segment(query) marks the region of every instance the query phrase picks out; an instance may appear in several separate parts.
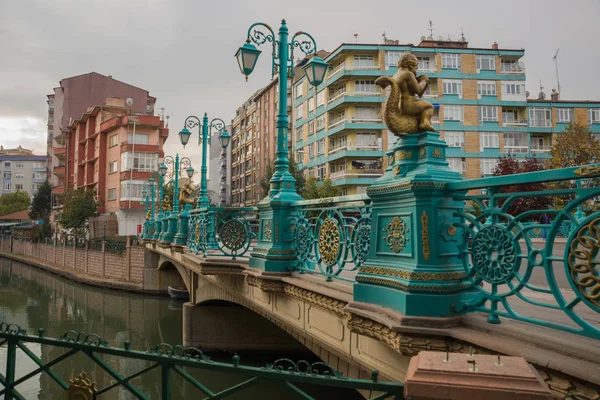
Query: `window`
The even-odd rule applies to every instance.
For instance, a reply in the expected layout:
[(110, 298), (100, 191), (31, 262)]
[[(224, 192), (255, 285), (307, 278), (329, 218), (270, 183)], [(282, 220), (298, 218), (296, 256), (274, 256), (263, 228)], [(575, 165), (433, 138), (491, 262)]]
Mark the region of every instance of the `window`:
[(24, 174), (15, 174), (14, 178), (17, 180), (21, 180), (24, 179)]
[(325, 114), (324, 114), (316, 118), (316, 130), (318, 131), (324, 129), (325, 125)]
[(497, 107), (495, 106), (480, 106), (479, 109), (479, 122), (489, 122), (498, 121)]
[(298, 149), (295, 153), (295, 159), (296, 163), (303, 163), (303, 151), (299, 150)]
[(500, 71), (504, 73), (524, 72), (524, 68), (520, 63), (518, 60), (502, 60), (501, 62), (501, 66)]
[(507, 153), (527, 153), (529, 148), (528, 141), (528, 133), (524, 132), (504, 132), (504, 151)]
[(459, 54), (446, 53), (442, 53), (442, 68), (455, 69), (460, 69), (461, 67), (461, 55)]
[(146, 145), (149, 144), (149, 135), (145, 134), (140, 134), (136, 133), (134, 138), (134, 133), (128, 133), (128, 143), (142, 144)]
[(39, 173), (34, 173), (32, 176), (33, 179), (36, 180), (41, 180), (46, 178), (45, 174)]
[(460, 98), (462, 95), (462, 81), (460, 80), (445, 80), (447, 79), (443, 80), (443, 94), (459, 95)]
[(295, 128), (295, 132), (296, 140), (297, 142), (303, 140), (303, 126), (302, 126)]
[(109, 201), (113, 201), (117, 199), (116, 194), (116, 188), (112, 188), (108, 189), (108, 199)]
[(571, 108), (558, 108), (556, 109), (557, 115), (557, 122), (560, 123), (568, 123), (573, 121), (573, 109)]
[(112, 147), (117, 145), (118, 143), (118, 134), (116, 134), (109, 137), (109, 147)]
[(33, 162), (32, 167), (32, 168), (37, 169), (45, 169), (46, 167), (46, 163), (42, 161), (37, 161), (39, 162)]
[(334, 137), (330, 137), (329, 140), (329, 151), (330, 153), (346, 146), (347, 144), (346, 136), (344, 135), (343, 135), (336, 138)]
[(436, 69), (433, 66), (429, 57), (417, 56), (418, 64), (418, 70), (426, 72)]
[(356, 106), (355, 109), (355, 115), (354, 119), (357, 120), (373, 120), (377, 119), (376, 111), (375, 107), (371, 106)]
[(386, 51), (385, 56), (385, 65), (387, 70), (391, 67), (397, 67), (399, 60), (404, 52), (398, 51)]
[(17, 190), (21, 190), (21, 192), (24, 188), (24, 185), (22, 184), (15, 184), (15, 189)]
[(14, 164), (16, 164), (16, 168), (22, 168), (24, 167), (24, 163), (20, 161), (18, 161)]
[(529, 110), (529, 118), (531, 127), (551, 127), (551, 109), (547, 107), (531, 107)]
[(308, 126), (308, 135), (310, 136), (314, 134), (315, 132), (315, 120), (311, 120), (313, 121), (309, 121)]
[(296, 120), (303, 118), (304, 112), (304, 104), (300, 104), (300, 105), (296, 107)]
[(502, 110), (502, 118), (503, 124), (516, 124), (520, 123), (519, 114), (518, 110)]
[(493, 175), (495, 169), (498, 161), (498, 159), (492, 158), (493, 159), (487, 158), (484, 158), (480, 159), (480, 164), (481, 174), (484, 175)]
[(356, 145), (359, 147), (376, 147), (377, 145), (377, 133), (368, 132), (366, 133), (356, 133)]
[(303, 82), (296, 86), (296, 98), (298, 98), (304, 95), (303, 92)]
[(480, 132), (480, 144), (481, 150), (485, 149), (486, 148), (499, 148), (499, 136), (498, 132)]
[(109, 173), (112, 173), (117, 172), (117, 161), (113, 161), (109, 163)]
[(4, 165), (5, 167), (10, 168), (11, 166), (11, 162), (5, 162)]
[(313, 111), (314, 111), (315, 107), (315, 97), (313, 96), (308, 99), (308, 111), (309, 113)]
[(321, 180), (325, 178), (326, 176), (326, 164), (322, 164), (317, 167), (317, 178)]
[(139, 171), (153, 172), (158, 170), (158, 153), (138, 152), (127, 152), (121, 154), (121, 163), (123, 171), (128, 171), (132, 169)]
[(518, 98), (524, 100), (526, 99), (526, 95), (525, 84), (524, 82), (501, 82), (502, 94), (503, 99)]
[(378, 93), (374, 80), (358, 80), (356, 81), (355, 82), (355, 91), (357, 94), (364, 93), (370, 94), (373, 93)]
[(314, 158), (314, 143), (313, 143), (309, 145), (308, 144), (309, 152), (309, 157), (310, 159)]
[(465, 132), (453, 131), (446, 131), (445, 134), (445, 140), (447, 143), (449, 147), (462, 148), (464, 148), (465, 144)]
[(588, 109), (588, 122), (589, 124), (600, 123), (600, 108), (596, 108), (598, 109)]
[(358, 69), (369, 69), (374, 67), (374, 58), (373, 56), (363, 55), (355, 55), (354, 58), (354, 67)]
[(450, 120), (463, 121), (463, 106), (459, 105), (444, 105), (444, 120)]
[(325, 91), (323, 90), (317, 93), (317, 95), (316, 104), (317, 108), (324, 105), (325, 101)]
[(449, 164), (450, 169), (462, 175), (464, 175), (466, 171), (466, 163), (465, 158), (447, 158), (447, 160)]
[(478, 96), (496, 96), (496, 83), (493, 81), (478, 81), (477, 84), (478, 92)]
[(11, 190), (11, 183), (6, 183), (6, 181), (3, 185), (3, 190), (7, 191)]
[(476, 68), (478, 71), (481, 70), (494, 70), (496, 69), (495, 64), (495, 56), (493, 55), (477, 55), (476, 58)]
[(325, 143), (325, 139), (322, 139), (316, 142), (316, 149), (317, 155), (322, 155), (324, 152)]
[(120, 200), (142, 200), (142, 192), (146, 183), (145, 181), (122, 181), (120, 189)]

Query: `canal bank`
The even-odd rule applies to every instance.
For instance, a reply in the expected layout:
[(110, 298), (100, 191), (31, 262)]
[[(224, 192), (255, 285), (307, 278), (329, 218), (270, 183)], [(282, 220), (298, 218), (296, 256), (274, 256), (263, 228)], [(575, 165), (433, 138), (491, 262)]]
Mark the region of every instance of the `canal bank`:
[(129, 237), (122, 249), (111, 250), (108, 243), (103, 243), (99, 249), (92, 249), (87, 246), (81, 247), (55, 241), (49, 244), (41, 242), (30, 242), (14, 239), (10, 236), (0, 238), (0, 256), (16, 261), (24, 263), (78, 282), (93, 286), (156, 295), (166, 295), (168, 285), (182, 286), (182, 281), (177, 272), (173, 270), (161, 272), (151, 269), (146, 269), (144, 265), (145, 247), (132, 245)]

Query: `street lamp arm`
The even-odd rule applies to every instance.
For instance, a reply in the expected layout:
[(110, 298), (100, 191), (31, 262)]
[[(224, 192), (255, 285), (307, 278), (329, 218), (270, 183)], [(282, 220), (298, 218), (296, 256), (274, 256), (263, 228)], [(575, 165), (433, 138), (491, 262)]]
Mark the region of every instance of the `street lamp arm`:
[[(290, 41), (290, 50), (291, 50), (289, 59), (292, 61), (294, 60), (293, 54), (294, 48), (298, 48), (307, 55), (314, 54), (317, 50), (317, 46), (316, 41), (313, 36), (306, 32), (300, 31), (294, 34)], [(309, 40), (304, 40), (300, 41), (298, 38), (303, 35), (307, 36)]]
[(179, 165), (180, 163), (180, 171), (185, 168), (187, 168), (191, 166), (191, 160), (187, 157), (182, 157), (180, 160)]
[[(273, 30), (269, 25), (265, 23), (259, 22), (260, 23), (255, 23), (250, 26), (248, 30), (247, 38), (246, 42), (249, 43), (253, 42), (259, 46), (267, 42), (267, 41), (273, 43), (273, 53), (275, 53), (275, 34)], [(263, 27), (267, 29), (271, 34), (266, 34), (260, 30), (254, 27)]]
[(185, 120), (184, 125), (186, 128), (191, 129), (201, 126), (201, 119), (195, 116), (188, 116)]
[(165, 156), (163, 159), (163, 164), (168, 168), (166, 174), (165, 172), (164, 180), (171, 180), (173, 176), (174, 168), (174, 160), (172, 156)]
[(209, 125), (210, 129), (210, 133), (212, 133), (212, 130), (213, 128), (220, 132), (224, 130), (226, 126), (225, 122), (222, 119), (218, 118), (213, 118), (210, 123)]

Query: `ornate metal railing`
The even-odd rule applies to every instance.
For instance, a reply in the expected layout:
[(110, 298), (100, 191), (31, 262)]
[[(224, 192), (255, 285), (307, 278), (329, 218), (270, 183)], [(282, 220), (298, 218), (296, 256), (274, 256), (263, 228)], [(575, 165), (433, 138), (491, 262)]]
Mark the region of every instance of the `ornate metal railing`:
[(354, 274), (367, 257), (370, 244), (371, 222), (371, 213), (370, 200), (367, 195), (348, 196), (302, 201), (296, 204), (296, 217), (294, 233), (296, 257), (298, 261), (297, 268), (302, 272), (318, 273), (326, 276), (328, 281), (337, 278), (350, 281), (354, 281)]
[[(481, 210), (477, 215), (468, 211), (455, 214), (462, 222), (440, 227), (441, 240), (458, 242), (458, 256), (462, 258), (468, 287), (482, 293), (481, 300), (471, 304), (454, 305), (459, 310), (477, 310), (489, 314), (488, 323), (500, 323), (500, 316), (600, 339), (600, 325), (597, 318), (600, 308), (600, 211), (585, 215), (581, 210), (600, 197), (600, 188), (595, 185), (595, 178), (600, 176), (600, 169), (596, 165), (456, 182), (448, 184), (454, 198), (474, 207)], [(524, 192), (510, 191), (516, 185), (527, 185), (532, 191)], [(546, 233), (546, 241), (534, 241), (542, 232)], [(567, 236), (567, 240), (555, 240), (562, 236)], [(474, 191), (484, 194), (467, 194)]]
[(187, 245), (190, 252), (207, 256), (231, 256), (234, 260), (238, 257), (249, 257), (251, 247), (255, 244), (258, 233), (258, 209), (251, 207), (234, 208), (226, 207), (211, 207), (207, 209), (196, 209), (190, 213)]
[[(68, 399), (90, 400), (117, 388), (122, 388), (138, 399), (150, 399), (149, 394), (134, 384), (134, 379), (156, 369), (161, 370), (161, 388), (160, 399), (165, 400), (175, 398), (172, 389), (173, 376), (179, 376), (197, 390), (203, 398), (216, 399), (239, 393), (259, 383), (277, 384), (290, 393), (306, 399), (313, 399), (304, 386), (347, 388), (373, 393), (371, 399), (403, 399), (403, 384), (395, 382), (379, 382), (377, 371), (373, 371), (369, 380), (347, 378), (330, 366), (321, 362), (311, 363), (304, 361), (295, 362), (288, 359), (281, 359), (262, 368), (241, 365), (239, 356), (234, 356), (231, 363), (213, 361), (200, 350), (162, 343), (148, 351), (133, 350), (129, 341), (125, 341), (123, 349), (108, 346), (106, 341), (97, 335), (70, 331), (58, 338), (48, 338), (44, 336), (44, 330), (40, 329), (37, 336), (31, 336), (16, 325), (0, 323), (0, 344), (7, 347), (5, 376), (0, 374), (0, 398), (24, 400), (17, 386), (31, 379), (37, 379), (37, 374), (47, 374), (66, 395)], [(114, 381), (100, 388), (84, 372), (77, 377), (60, 377), (52, 368), (58, 364), (77, 355), (82, 354), (92, 361), (96, 367), (109, 375)], [(210, 388), (215, 382), (212, 374), (203, 374), (204, 379), (197, 379), (192, 376), (193, 371), (208, 371), (225, 373), (242, 378), (240, 382), (218, 391)], [(107, 356), (144, 363), (140, 370), (127, 376), (105, 360)], [(64, 353), (48, 361), (43, 361), (29, 348), (31, 344), (63, 349)], [(26, 356), (38, 366), (17, 379), (15, 373), (18, 361)], [(117, 398), (113, 390), (111, 398)]]

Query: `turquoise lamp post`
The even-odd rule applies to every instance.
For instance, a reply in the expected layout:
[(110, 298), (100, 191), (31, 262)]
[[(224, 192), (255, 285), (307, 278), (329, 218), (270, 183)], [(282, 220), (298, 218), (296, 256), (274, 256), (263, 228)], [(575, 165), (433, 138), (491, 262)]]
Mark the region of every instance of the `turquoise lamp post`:
[[(247, 77), (253, 71), (261, 51), (256, 48), (255, 44), (259, 46), (267, 42), (271, 44), (272, 75), (279, 74), (279, 108), (276, 121), (277, 135), (277, 145), (273, 176), (270, 181), (270, 194), (257, 205), (260, 211), (260, 233), (258, 246), (254, 248), (249, 266), (267, 271), (280, 272), (288, 271), (289, 264), (295, 259), (293, 243), (293, 234), (289, 229), (292, 217), (292, 204), (302, 199), (295, 190), (295, 180), (289, 170), (289, 164), (287, 144), (289, 118), (287, 112), (287, 88), (288, 78), (294, 77), (294, 49), (298, 48), (307, 55), (316, 53), (317, 45), (313, 37), (307, 33), (302, 31), (295, 33), (289, 41), (286, 21), (282, 20), (278, 38), (269, 25), (262, 23), (254, 23), (248, 30), (246, 43), (237, 50), (236, 56), (241, 72)], [(323, 82), (328, 66), (326, 62), (316, 56), (306, 65), (304, 70), (310, 85), (317, 87)], [(273, 232), (272, 236), (264, 232)]]
[(165, 164), (162, 164), (159, 168), (159, 198), (158, 209), (157, 222), (156, 226), (157, 226), (155, 234), (154, 239), (158, 240), (162, 231), (162, 226), (163, 222), (164, 214), (162, 207), (164, 199), (164, 177), (167, 171), (167, 168)]
[(164, 172), (163, 178), (173, 180), (174, 189), (172, 203), (173, 204), (172, 211), (166, 216), (164, 218), (163, 226), (161, 231), (160, 240), (164, 246), (171, 243), (178, 230), (179, 204), (179, 180), (181, 169), (192, 166), (189, 158), (185, 157), (181, 158), (176, 154), (175, 158), (167, 155), (164, 159), (165, 170), (159, 169), (159, 173), (163, 174)]
[[(179, 215), (178, 220), (177, 232), (174, 237), (173, 244), (173, 248), (178, 251), (182, 250), (184, 245), (187, 243), (188, 231), (188, 225), (190, 212), (193, 207), (189, 204), (185, 204), (182, 211)], [(191, 180), (195, 171), (190, 165), (185, 171), (188, 178)]]
[(199, 144), (202, 144), (202, 154), (201, 177), (199, 197), (197, 203), (197, 208), (208, 208), (211, 204), (208, 196), (207, 181), (207, 146), (211, 145), (212, 128), (220, 132), (219, 139), (222, 147), (225, 148), (228, 146), (231, 136), (225, 129), (226, 124), (221, 118), (213, 118), (210, 122), (205, 112), (202, 121), (197, 116), (189, 116), (185, 119), (184, 126), (179, 136), (185, 135), (189, 139), (191, 133), (190, 129), (198, 127), (199, 139)]
[[(145, 200), (141, 201), (145, 206), (144, 218), (145, 217), (147, 216), (149, 203), (147, 191), (146, 186), (144, 186), (141, 193), (142, 193), (142, 198)], [(148, 222), (150, 222), (146, 219), (145, 218), (143, 226), (142, 235), (141, 234), (142, 239), (145, 239), (147, 235), (148, 226)]]

